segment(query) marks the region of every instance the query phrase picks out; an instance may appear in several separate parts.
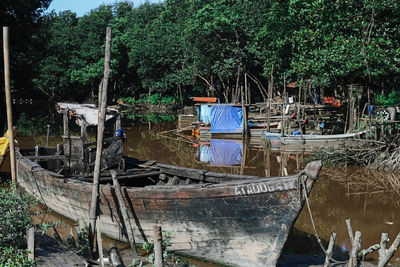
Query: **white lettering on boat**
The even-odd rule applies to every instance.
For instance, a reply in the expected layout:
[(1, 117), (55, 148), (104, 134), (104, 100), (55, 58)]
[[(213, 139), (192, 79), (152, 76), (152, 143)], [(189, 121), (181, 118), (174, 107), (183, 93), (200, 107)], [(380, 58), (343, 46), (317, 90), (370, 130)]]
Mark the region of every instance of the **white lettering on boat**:
[(290, 185), (285, 183), (273, 183), (275, 184), (267, 183), (256, 183), (258, 184), (253, 184), (240, 186), (236, 186), (234, 189), (234, 195), (247, 195), (263, 193), (275, 191), (279, 191), (288, 190), (290, 187)]

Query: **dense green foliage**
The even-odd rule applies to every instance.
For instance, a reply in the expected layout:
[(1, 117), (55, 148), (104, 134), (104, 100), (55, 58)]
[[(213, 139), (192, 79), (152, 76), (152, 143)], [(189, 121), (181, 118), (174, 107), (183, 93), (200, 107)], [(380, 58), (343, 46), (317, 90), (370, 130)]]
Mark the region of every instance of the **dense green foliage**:
[[(40, 41), (37, 50), (34, 44), (27, 43), (25, 51), (20, 51), (12, 56), (26, 62), (30, 69), (24, 76), (15, 71), (14, 80), (19, 82), (23, 80), (32, 87), (14, 85), (14, 90), (20, 92), (40, 93), (51, 100), (92, 101), (96, 99), (98, 87), (103, 75), (104, 53), (106, 25), (113, 28), (110, 94), (110, 101), (123, 97), (138, 99), (143, 95), (171, 96), (185, 98), (195, 95), (215, 95), (224, 102), (237, 100), (239, 88), (243, 86), (246, 73), (251, 87), (252, 102), (265, 99), (272, 72), (275, 87), (282, 91), (283, 79), (289, 82), (311, 79), (313, 86), (328, 94), (336, 88), (352, 83), (359, 83), (378, 92), (390, 91), (399, 84), (400, 41), (400, 2), (396, 0), (340, 0), (336, 1), (314, 0), (309, 1), (291, 0), (276, 1), (268, 0), (166, 0), (157, 4), (146, 3), (135, 8), (131, 2), (119, 2), (112, 5), (102, 5), (80, 18), (68, 10), (60, 13), (51, 12), (43, 15), (39, 12), (34, 17), (37, 31), (28, 33), (30, 40)], [(37, 1), (39, 11), (50, 1)], [(21, 34), (12, 29), (10, 34), (14, 36)]]
[(26, 232), (31, 226), (32, 219), (31, 219), (29, 210), (31, 209), (34, 203), (33, 198), (29, 195), (22, 193), (16, 189), (15, 185), (7, 186), (2, 185), (0, 188), (0, 212), (1, 216), (0, 221), (0, 266), (30, 266), (34, 264), (27, 259), (26, 242)]

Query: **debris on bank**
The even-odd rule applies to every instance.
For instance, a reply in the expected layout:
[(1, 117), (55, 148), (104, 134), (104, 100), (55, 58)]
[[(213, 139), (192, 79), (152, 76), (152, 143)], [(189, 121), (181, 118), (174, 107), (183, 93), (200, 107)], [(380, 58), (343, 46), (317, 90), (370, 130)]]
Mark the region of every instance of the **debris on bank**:
[(355, 141), (350, 140), (343, 143), (336, 147), (329, 148), (325, 147), (316, 150), (308, 157), (308, 161), (312, 161), (316, 159), (321, 160), (328, 166), (338, 166), (357, 165), (367, 167), (371, 169), (394, 171), (400, 171), (400, 137), (393, 138), (395, 139), (381, 141), (360, 139)]

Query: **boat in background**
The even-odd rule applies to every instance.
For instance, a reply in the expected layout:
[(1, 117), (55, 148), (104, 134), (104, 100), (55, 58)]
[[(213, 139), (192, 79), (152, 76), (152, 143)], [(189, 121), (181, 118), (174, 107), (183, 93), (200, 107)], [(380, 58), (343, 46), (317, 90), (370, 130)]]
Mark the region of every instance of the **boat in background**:
[[(322, 166), (321, 160), (307, 164), (304, 170), (295, 175), (266, 178), (255, 176), (226, 174), (162, 164), (151, 161), (145, 162), (121, 156), (123, 134), (115, 134), (105, 139), (100, 179), (99, 221), (103, 233), (109, 237), (123, 241), (128, 241), (126, 228), (124, 226), (114, 188), (109, 184), (112, 180), (110, 169), (115, 169), (122, 187), (125, 204), (128, 208), (129, 218), (134, 228), (135, 240), (139, 243), (151, 241), (153, 225), (161, 225), (164, 230), (172, 233), (169, 250), (182, 255), (192, 256), (232, 266), (275, 266), (289, 233), (305, 202), (305, 196), (309, 194), (317, 179)], [(54, 211), (75, 221), (79, 220), (88, 221), (93, 177), (92, 170), (94, 149), (93, 144), (86, 141), (86, 126), (97, 124), (93, 120), (86, 117), (98, 110), (93, 106), (73, 109), (69, 104), (59, 105), (59, 112), (64, 114), (64, 144), (53, 148), (17, 150), (17, 180), (20, 186)], [(118, 115), (110, 111), (107, 125), (114, 125), (115, 133), (121, 132)], [(81, 128), (81, 136), (71, 136), (68, 130), (69, 120), (76, 121)]]
[(365, 130), (360, 132), (343, 134), (325, 135), (313, 135), (315, 134), (307, 135), (308, 134), (300, 135), (293, 135), (283, 136), (279, 139), (282, 145), (302, 145), (317, 146), (334, 145), (346, 140), (359, 137), (367, 132)]

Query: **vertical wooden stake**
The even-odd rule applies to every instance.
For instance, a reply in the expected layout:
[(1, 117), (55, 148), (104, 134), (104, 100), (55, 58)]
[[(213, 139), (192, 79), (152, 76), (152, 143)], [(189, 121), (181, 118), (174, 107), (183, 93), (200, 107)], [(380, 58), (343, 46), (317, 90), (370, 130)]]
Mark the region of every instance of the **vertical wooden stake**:
[(159, 226), (153, 226), (153, 230), (154, 248), (154, 255), (155, 257), (154, 262), (154, 266), (157, 267), (163, 267), (164, 265), (163, 260), (162, 241), (161, 227)]
[(351, 225), (351, 223), (350, 219), (348, 219), (344, 222), (346, 222), (347, 230), (348, 228), (348, 234), (350, 239), (351, 245), (354, 241), (354, 237)]
[(129, 218), (127, 210), (123, 197), (120, 185), (119, 184), (115, 170), (110, 170), (113, 182), (115, 192), (117, 197), (121, 212), (128, 237), (129, 243), (132, 250), (133, 255), (136, 256), (138, 255), (136, 248), (136, 245), (132, 228)]
[(14, 141), (14, 136), (12, 118), (12, 106), (11, 102), (10, 79), (10, 74), (9, 51), (9, 40), (8, 27), (3, 27), (3, 40), (4, 62), (4, 69), (5, 91), (6, 102), (7, 116), (8, 133), (9, 140), (10, 154), (11, 172), (12, 182), (15, 183), (16, 181), (15, 154)]
[(324, 264), (324, 267), (328, 267), (333, 254), (333, 249), (336, 238), (336, 233), (334, 232), (332, 232), (329, 243)]
[(358, 251), (360, 250), (361, 246), (361, 232), (357, 231), (356, 232), (353, 240), (352, 247), (350, 254), (350, 257), (348, 265), (350, 267), (357, 267), (358, 263)]
[(92, 190), (92, 194), (90, 210), (89, 216), (90, 222), (90, 244), (94, 245), (94, 236), (97, 213), (99, 193), (99, 185), (100, 167), (103, 144), (104, 124), (107, 105), (107, 89), (109, 77), (111, 71), (110, 67), (111, 47), (111, 28), (107, 26), (106, 37), (105, 59), (104, 68), (104, 76), (102, 84), (102, 91), (101, 89), (98, 95), (102, 97), (99, 100), (98, 128), (97, 137), (96, 159), (95, 162), (93, 183)]
[(97, 231), (97, 235), (96, 233), (98, 246), (99, 262), (101, 267), (104, 267), (103, 254), (102, 237), (102, 235), (100, 223), (100, 219), (101, 218), (97, 217), (97, 221), (96, 225)]

